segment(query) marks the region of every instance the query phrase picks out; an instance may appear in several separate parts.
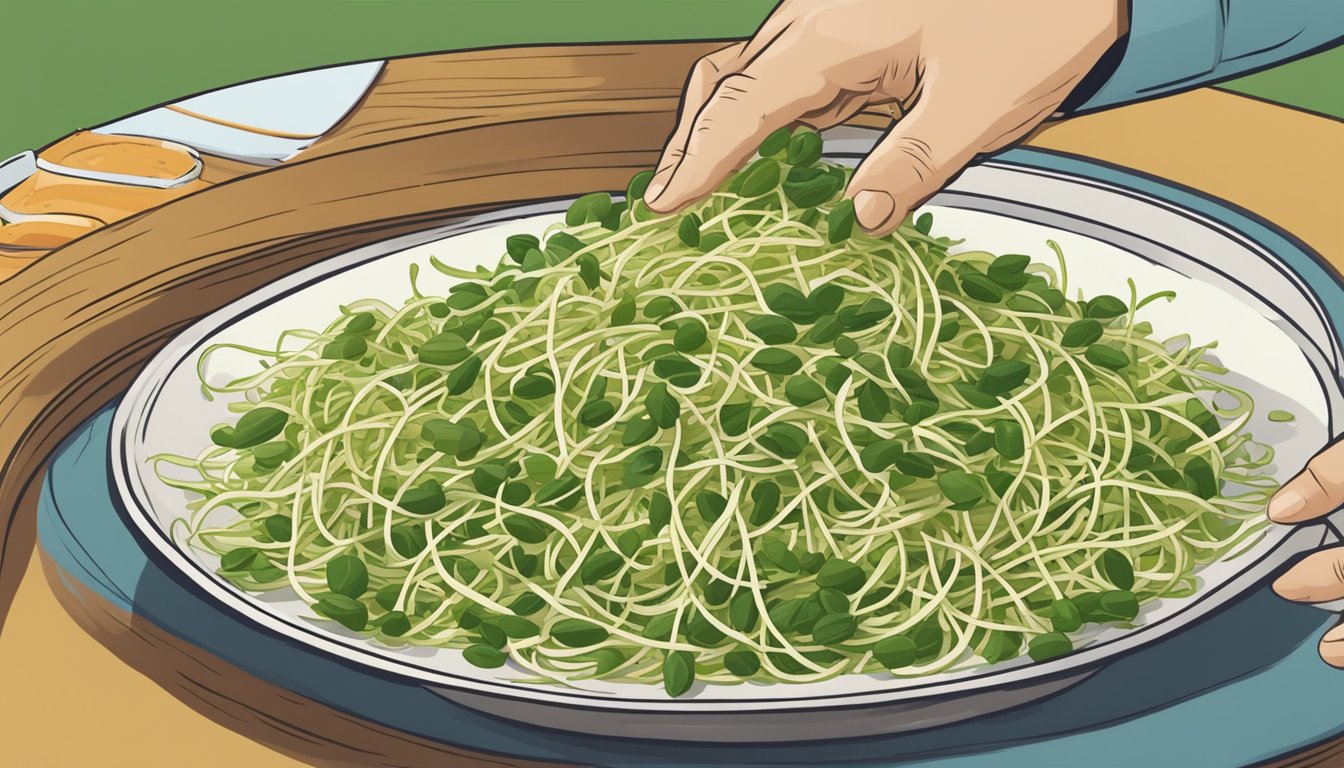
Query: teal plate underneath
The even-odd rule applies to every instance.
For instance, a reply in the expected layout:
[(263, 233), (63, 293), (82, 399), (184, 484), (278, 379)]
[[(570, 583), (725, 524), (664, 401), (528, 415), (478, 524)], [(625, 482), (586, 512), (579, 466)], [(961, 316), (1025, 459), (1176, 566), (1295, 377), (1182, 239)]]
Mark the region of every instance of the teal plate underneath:
[[(1283, 755), (1344, 733), (1344, 676), (1322, 664), (1315, 643), (1329, 621), (1319, 610), (1279, 601), (1264, 585), (1187, 630), (1118, 659), (1075, 687), (1038, 703), (964, 723), (899, 735), (808, 744), (723, 746), (607, 739), (543, 730), (489, 717), (448, 701), (409, 680), (372, 673), (283, 640), (203, 598), (150, 557), (132, 533), (112, 491), (107, 453), (113, 404), (75, 431), (53, 455), (38, 511), (41, 547), (65, 574), (96, 594), (256, 677), (336, 709), (413, 734), (470, 749), (525, 758), (607, 766), (747, 766), (794, 765), (1043, 767), (1242, 766)], [(1344, 293), (1332, 274), (1304, 249), (1257, 220), (1204, 197), (1116, 169), (1053, 155), (1015, 150), (1005, 159), (1107, 179), (1212, 215), (1265, 244), (1314, 288), (1338, 327), (1344, 314)]]

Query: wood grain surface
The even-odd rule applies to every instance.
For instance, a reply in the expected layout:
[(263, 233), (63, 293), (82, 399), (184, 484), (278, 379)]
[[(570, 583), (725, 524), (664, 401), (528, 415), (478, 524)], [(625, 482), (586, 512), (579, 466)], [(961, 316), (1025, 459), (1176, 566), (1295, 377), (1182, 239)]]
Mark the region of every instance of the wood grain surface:
[[(601, 47), (550, 49), (559, 71), (602, 70), (617, 80), (633, 69), (644, 70), (651, 100), (661, 100), (661, 109), (629, 110), (632, 97), (623, 86), (608, 105), (592, 98), (576, 109), (562, 108), (497, 123), (468, 120), (429, 123), (414, 132), (390, 129), (388, 143), (365, 143), (239, 177), (108, 227), (57, 250), (0, 285), (0, 441), (0, 510), (4, 523), (0, 554), (0, 616), (14, 590), (33, 540), (32, 515), (23, 514), (46, 456), (67, 431), (124, 388), (139, 364), (184, 325), (259, 286), (332, 254), (442, 222), (453, 214), (534, 198), (556, 197), (621, 186), (634, 172), (655, 162), (658, 144), (668, 131), (684, 71), (704, 45), (648, 46), (646, 65), (638, 51), (614, 58)], [(525, 99), (538, 86), (521, 79), (512, 86)], [(369, 136), (355, 118), (337, 131)]]
[[(116, 655), (81, 660), (82, 695), (103, 702), (103, 716), (126, 726), (149, 711), (162, 720), (157, 729), (218, 740), (222, 765), (289, 765), (274, 750), (320, 765), (456, 765), (495, 759), (447, 752), (432, 743), (397, 752), (404, 735), (368, 727), (223, 666), (109, 606), (59, 574), (24, 567), (32, 547), (35, 493), (46, 457), (61, 437), (124, 389), (144, 359), (191, 321), (285, 274), (344, 250), (441, 223), (456, 213), (621, 186), (634, 171), (652, 164), (671, 123), (686, 69), (713, 44), (544, 47), (437, 55), (390, 62), (371, 93), (334, 132), (291, 163), (255, 172), (223, 173), (210, 188), (104, 229), (47, 256), (0, 286), (0, 518), (0, 618), (21, 582), (25, 605), (54, 606), (53, 590), (84, 630)], [(1344, 231), (1337, 226), (1338, 206), (1344, 195), (1344, 157), (1328, 148), (1344, 145), (1344, 124), (1216, 91), (1204, 90), (1064, 122), (1036, 133), (1031, 143), (1107, 159), (1205, 190), (1267, 216), (1334, 260), (1344, 256)], [(0, 697), (0, 721), (26, 737), (8, 757), (26, 765), (84, 764), (80, 743), (63, 744), (48, 715), (10, 697)], [(50, 683), (50, 672), (10, 642), (32, 639), (26, 627), (0, 633), (0, 676), (14, 691)], [(118, 687), (99, 683), (125, 673), (127, 664), (159, 684), (127, 702)], [(1326, 745), (1278, 766), (1344, 764), (1344, 745)], [(134, 765), (170, 765), (173, 752), (150, 739), (137, 746)], [(1243, 150), (1268, 135), (1276, 138), (1275, 163), (1255, 164)], [(70, 759), (46, 760), (58, 746)], [(43, 751), (23, 752), (30, 740)], [(339, 743), (350, 727), (359, 735)], [(248, 737), (230, 740), (225, 729)], [(307, 735), (292, 733), (300, 721)]]
[[(336, 712), (320, 704), (249, 675), (207, 652), (187, 644), (152, 623), (121, 610), (77, 582), (61, 581), (63, 588), (55, 593), (60, 605), (79, 627), (132, 668), (137, 669), (177, 700), (235, 732), (281, 754), (317, 766), (396, 766), (400, 768), (436, 768), (447, 765), (474, 768), (505, 766), (524, 768), (557, 764), (507, 758), (459, 749)], [(40, 563), (49, 580), (60, 580), (59, 567), (43, 556)], [(200, 753), (187, 746), (181, 754)]]

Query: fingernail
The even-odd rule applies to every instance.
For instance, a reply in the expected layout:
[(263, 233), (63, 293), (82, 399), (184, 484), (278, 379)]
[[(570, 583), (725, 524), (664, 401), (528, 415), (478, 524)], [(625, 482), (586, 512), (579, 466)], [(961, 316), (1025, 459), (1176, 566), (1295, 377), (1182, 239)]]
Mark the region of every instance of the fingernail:
[(880, 228), (888, 221), (894, 212), (895, 206), (892, 197), (886, 192), (878, 190), (862, 190), (853, 197), (856, 218), (861, 227), (868, 230)]
[(656, 180), (652, 180), (646, 189), (644, 196), (644, 201), (648, 204), (655, 202), (659, 196), (663, 193), (666, 187), (666, 183)]
[(1303, 509), (1306, 504), (1306, 499), (1299, 491), (1289, 488), (1284, 488), (1274, 495), (1268, 504), (1268, 516), (1274, 521), (1286, 521)]

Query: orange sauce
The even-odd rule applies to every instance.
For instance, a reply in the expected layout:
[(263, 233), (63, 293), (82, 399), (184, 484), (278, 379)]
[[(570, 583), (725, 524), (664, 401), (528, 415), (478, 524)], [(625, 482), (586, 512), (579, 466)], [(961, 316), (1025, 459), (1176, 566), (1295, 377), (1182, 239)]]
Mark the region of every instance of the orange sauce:
[(93, 220), (74, 217), (52, 217), (5, 224), (0, 227), (0, 251), (45, 250), (53, 249), (102, 227), (101, 223)]
[[(110, 223), (170, 201), (206, 186), (205, 182), (198, 180), (167, 189), (99, 181), (40, 169), (0, 198), (0, 205), (16, 213), (27, 215), (68, 214)], [(41, 159), (70, 169), (74, 174), (81, 170), (120, 174), (155, 179), (176, 179), (189, 172), (196, 163), (192, 156), (160, 140), (137, 137), (109, 136), (83, 132), (63, 139), (39, 153)]]
[(199, 181), (171, 189), (161, 189), (131, 186), (67, 177), (39, 170), (0, 198), (0, 205), (16, 213), (27, 215), (42, 215), (65, 214), (95, 219), (104, 223), (112, 223), (128, 216), (169, 201), (202, 187), (204, 183)]
[(101, 227), (101, 222), (73, 217), (51, 218), (5, 224), (0, 227), (0, 283), (52, 250)]
[(168, 189), (79, 178), (80, 170), (160, 180), (175, 180), (193, 171), (197, 159), (177, 146), (157, 139), (79, 132), (61, 140), (39, 153), (40, 159), (59, 167), (39, 170), (0, 197), (0, 205), (22, 218), (0, 226), (0, 281), (5, 280), (46, 253), (103, 226), (160, 205), (209, 185), (198, 179)]
[(39, 153), (42, 159), (77, 171), (82, 170), (120, 174), (162, 180), (178, 179), (192, 171), (196, 160), (188, 154), (161, 140), (134, 136), (118, 136), (79, 132), (61, 140)]

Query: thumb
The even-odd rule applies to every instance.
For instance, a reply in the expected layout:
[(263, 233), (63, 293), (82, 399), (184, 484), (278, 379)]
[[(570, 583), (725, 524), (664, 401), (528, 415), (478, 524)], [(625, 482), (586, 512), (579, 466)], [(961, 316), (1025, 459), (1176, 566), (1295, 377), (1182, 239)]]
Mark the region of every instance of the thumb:
[(1344, 505), (1344, 440), (1330, 446), (1310, 460), (1302, 472), (1285, 483), (1269, 502), (1268, 515), (1273, 522), (1293, 524), (1303, 522), (1323, 516)]
[(855, 171), (847, 193), (854, 201), (856, 218), (861, 227), (874, 234), (886, 234), (896, 229), (911, 211), (935, 193), (964, 167), (975, 155), (978, 136), (966, 136), (968, 121), (965, 113), (958, 113), (955, 101), (939, 100), (926, 90), (918, 105), (893, 126)]

